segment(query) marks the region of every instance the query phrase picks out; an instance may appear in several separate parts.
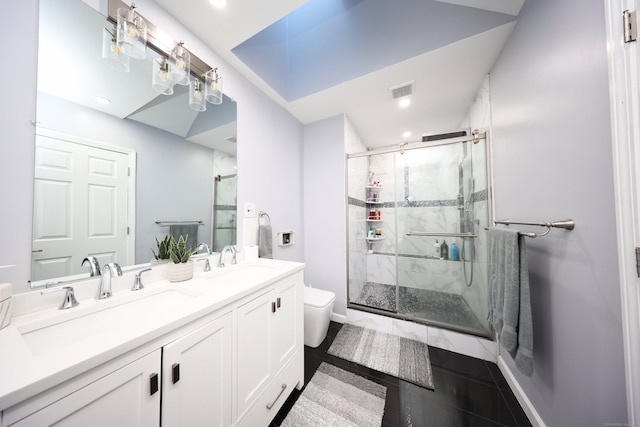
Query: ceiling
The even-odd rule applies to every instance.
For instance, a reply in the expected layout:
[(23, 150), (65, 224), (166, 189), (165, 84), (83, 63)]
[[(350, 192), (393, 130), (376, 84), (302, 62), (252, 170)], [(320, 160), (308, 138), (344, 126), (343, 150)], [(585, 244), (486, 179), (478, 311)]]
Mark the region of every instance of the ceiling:
[[(206, 0), (179, 2), (172, 0), (155, 0), (200, 38), (237, 70), (305, 124), (344, 113), (350, 118), (365, 145), (372, 147), (388, 146), (403, 141), (419, 140), (421, 135), (456, 130), (513, 29), (524, 0), (295, 0), (228, 0), (225, 9), (216, 9)], [(400, 109), (389, 89), (412, 81), (411, 105)], [(407, 131), (412, 133), (408, 138), (401, 136)]]

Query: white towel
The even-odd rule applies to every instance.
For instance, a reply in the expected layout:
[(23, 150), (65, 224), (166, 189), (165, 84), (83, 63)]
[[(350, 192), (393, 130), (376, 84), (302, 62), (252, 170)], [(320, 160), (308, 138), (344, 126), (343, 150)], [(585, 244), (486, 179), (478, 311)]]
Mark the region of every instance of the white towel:
[(272, 234), (272, 228), (270, 224), (260, 224), (258, 228), (258, 256), (262, 258), (273, 258), (272, 251), (273, 253)]
[(499, 338), (500, 343), (513, 357), (519, 370), (527, 376), (531, 376), (533, 369), (533, 336), (527, 259), (525, 237), (520, 235), (517, 231), (507, 229), (489, 228), (489, 263), (490, 299), (491, 305), (488, 317)]

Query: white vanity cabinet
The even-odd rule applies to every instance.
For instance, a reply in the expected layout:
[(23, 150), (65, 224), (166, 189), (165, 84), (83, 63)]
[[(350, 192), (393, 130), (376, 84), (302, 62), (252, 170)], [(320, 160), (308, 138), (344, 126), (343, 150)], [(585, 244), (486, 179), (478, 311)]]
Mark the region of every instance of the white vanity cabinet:
[[(99, 368), (94, 372), (75, 380), (68, 387), (64, 386), (50, 394), (38, 397), (3, 414), (2, 426), (29, 427), (54, 425), (64, 427), (83, 427), (87, 426), (98, 427), (117, 426), (146, 427), (159, 426), (160, 418), (160, 381), (161, 351), (157, 350), (145, 356), (109, 373), (105, 372), (113, 367)], [(103, 374), (107, 374), (92, 382), (86, 383)], [(77, 389), (69, 392), (70, 387)]]
[(269, 416), (273, 417), (299, 380), (303, 379), (303, 303), (302, 299), (303, 285), (303, 273), (298, 273), (282, 281), (259, 296), (239, 307), (237, 311), (238, 363), (237, 409), (240, 425), (246, 426), (257, 425), (256, 421)]
[[(128, 341), (128, 350), (116, 350), (125, 343), (115, 340), (109, 354), (102, 352), (91, 353), (94, 360), (80, 358), (66, 367), (76, 373), (54, 381), (44, 376), (39, 390), (33, 385), (30, 397), (2, 409), (0, 413), (0, 427), (24, 427), (54, 425), (69, 427), (99, 426), (166, 427), (182, 426), (255, 427), (268, 425), (296, 386), (302, 388), (304, 379), (303, 320), (303, 272), (301, 266), (282, 263), (286, 269), (262, 280), (239, 287), (235, 294), (219, 290), (224, 299), (216, 299), (215, 287), (210, 294), (201, 294), (202, 301), (195, 300), (193, 312), (186, 310), (184, 315), (191, 319), (163, 326), (161, 333), (158, 324), (150, 325), (148, 340)], [(29, 363), (47, 363), (43, 357)], [(61, 358), (62, 347), (53, 357)], [(18, 371), (32, 365), (25, 363)], [(52, 369), (53, 375), (62, 373)]]
[(199, 426), (226, 427), (232, 425), (232, 346), (233, 314), (229, 312), (194, 331), (168, 344), (163, 347), (162, 414), (162, 427), (183, 426)]

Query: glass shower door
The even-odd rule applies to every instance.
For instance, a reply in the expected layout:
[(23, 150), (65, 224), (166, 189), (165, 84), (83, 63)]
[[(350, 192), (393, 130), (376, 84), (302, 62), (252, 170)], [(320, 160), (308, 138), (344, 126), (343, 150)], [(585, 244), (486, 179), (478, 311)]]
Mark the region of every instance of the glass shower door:
[(213, 244), (213, 252), (220, 252), (225, 245), (236, 245), (236, 231), (237, 227), (236, 212), (236, 186), (237, 176), (235, 175), (216, 176), (214, 190), (214, 221)]
[[(486, 177), (479, 179), (473, 175), (474, 167), (474, 155), (481, 150), (469, 141), (412, 150), (396, 154), (395, 176), (397, 247), (397, 300), (396, 312), (404, 317), (484, 335), (490, 333), (486, 318), (486, 279), (477, 269), (478, 260), (476, 250), (480, 223), (487, 224), (486, 188), (477, 192), (476, 183), (486, 183)], [(474, 169), (486, 174), (485, 164)]]

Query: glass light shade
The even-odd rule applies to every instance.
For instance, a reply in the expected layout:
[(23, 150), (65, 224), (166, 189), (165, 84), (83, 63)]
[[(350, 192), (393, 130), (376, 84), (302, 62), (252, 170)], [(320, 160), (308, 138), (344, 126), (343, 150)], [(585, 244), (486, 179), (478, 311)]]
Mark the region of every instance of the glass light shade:
[(222, 79), (217, 73), (217, 69), (213, 69), (205, 74), (206, 94), (206, 101), (212, 104), (218, 105), (222, 103), (223, 94), (222, 93)]
[(117, 71), (124, 72), (130, 72), (130, 60), (129, 56), (125, 55), (120, 45), (118, 45), (113, 35), (105, 28), (103, 28), (102, 58), (108, 66)]
[(196, 79), (190, 82), (189, 101), (189, 106), (195, 110), (201, 112), (206, 110), (205, 93), (205, 88), (203, 84), (200, 80)]
[(169, 59), (172, 76), (174, 83), (182, 85), (189, 85), (190, 71), (190, 54), (180, 43), (173, 48)]
[(124, 53), (129, 56), (136, 59), (145, 59), (146, 55), (147, 29), (145, 21), (133, 9), (119, 8), (117, 11), (117, 35), (116, 39), (118, 44), (124, 49)]
[(161, 94), (166, 95), (172, 95), (174, 91), (173, 86), (174, 84), (169, 70), (169, 66), (168, 61), (164, 58), (154, 58), (152, 66), (152, 86), (155, 90)]

